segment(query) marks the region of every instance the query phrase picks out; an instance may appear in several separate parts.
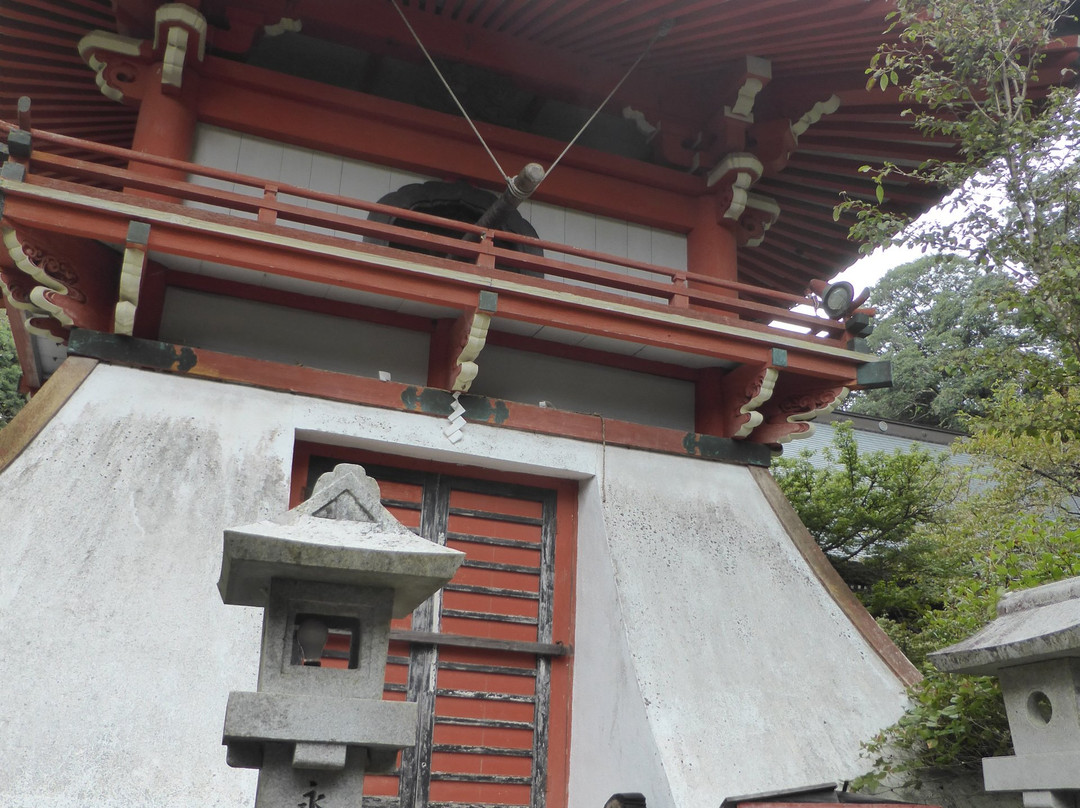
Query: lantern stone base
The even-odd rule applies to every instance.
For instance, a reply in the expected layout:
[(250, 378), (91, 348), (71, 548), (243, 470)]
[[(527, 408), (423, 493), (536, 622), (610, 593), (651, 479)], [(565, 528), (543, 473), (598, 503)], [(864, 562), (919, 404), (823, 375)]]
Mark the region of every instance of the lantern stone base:
[(989, 791), (1039, 791), (1080, 790), (1080, 757), (1075, 753), (1048, 753), (1017, 756), (983, 758), (984, 787)]
[(272, 743), (264, 747), (264, 765), (261, 769), (254, 808), (276, 808), (282, 806), (323, 806), (321, 800), (327, 797), (349, 797), (354, 805), (360, 806), (366, 766), (366, 751), (361, 748), (348, 748), (346, 765), (340, 770), (333, 771), (293, 768), (293, 745)]

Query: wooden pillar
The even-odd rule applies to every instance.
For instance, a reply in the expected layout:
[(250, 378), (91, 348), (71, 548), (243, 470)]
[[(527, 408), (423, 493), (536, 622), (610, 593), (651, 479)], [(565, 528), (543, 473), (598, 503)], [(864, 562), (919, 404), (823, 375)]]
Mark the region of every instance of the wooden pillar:
[[(131, 149), (154, 155), (187, 161), (191, 154), (197, 120), (197, 104), (200, 77), (196, 71), (189, 69), (184, 71), (183, 87), (178, 90), (164, 86), (161, 80), (162, 63), (158, 62), (151, 67), (152, 75), (145, 83), (145, 90), (140, 102), (139, 112)], [(148, 165), (132, 161), (128, 168), (141, 173), (173, 179), (184, 179), (183, 172)]]
[[(722, 219), (716, 195), (708, 194), (698, 198), (694, 226), (687, 237), (687, 268), (689, 272), (728, 281), (737, 281), (737, 240), (732, 227)], [(730, 291), (718, 286), (690, 281), (690, 287), (719, 294), (735, 295)]]

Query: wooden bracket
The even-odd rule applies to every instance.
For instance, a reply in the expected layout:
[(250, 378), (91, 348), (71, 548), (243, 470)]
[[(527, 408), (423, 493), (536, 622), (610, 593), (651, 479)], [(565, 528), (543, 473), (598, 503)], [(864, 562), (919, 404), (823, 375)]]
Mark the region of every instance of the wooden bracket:
[(457, 392), (468, 392), (479, 370), (476, 361), (485, 345), (491, 318), (496, 310), (498, 297), (496, 293), (486, 290), (480, 292), (477, 307), (464, 313), (455, 320), (441, 321), (435, 331), (430, 353), (428, 385)]
[(15, 308), (28, 312), (27, 330), (62, 342), (66, 341), (70, 328), (77, 327), (106, 332), (111, 332), (113, 308), (117, 299), (118, 281), (115, 252), (96, 241), (55, 233), (43, 234), (29, 228), (17, 227), (5, 219), (2, 228), (4, 245), (11, 263), (0, 274), (5, 296)]
[(849, 391), (847, 387), (826, 387), (785, 395), (773, 399), (761, 410), (765, 420), (751, 432), (747, 440), (768, 445), (779, 451), (782, 444), (796, 438), (807, 438), (813, 434), (814, 427), (811, 421), (820, 415), (830, 412), (843, 401)]
[(834, 94), (826, 99), (815, 103), (810, 109), (791, 125), (792, 131), (797, 138), (803, 134), (808, 128), (819, 121), (825, 115), (834, 113), (839, 109), (841, 102), (840, 97)]
[(749, 134), (754, 144), (753, 153), (760, 159), (766, 174), (772, 176), (782, 172), (797, 148), (799, 138), (807, 129), (826, 115), (836, 111), (840, 106), (839, 96), (833, 95), (824, 100), (816, 102), (810, 109), (800, 115), (796, 112), (790, 117), (779, 117), (753, 123), (749, 130)]
[(725, 108), (724, 112), (726, 116), (740, 118), (747, 121), (753, 121), (753, 110), (757, 96), (770, 81), (772, 77), (771, 63), (768, 59), (752, 56), (745, 56), (740, 62), (733, 78), (735, 87), (735, 97), (730, 105)]
[(738, 226), (735, 231), (737, 240), (740, 246), (759, 246), (764, 239), (766, 233), (779, 218), (780, 209), (774, 198), (754, 193), (748, 193), (742, 215), (738, 218)]
[(765, 364), (753, 365), (747, 364), (728, 371), (718, 368), (707, 368), (702, 370), (695, 388), (695, 428), (696, 432), (729, 438), (744, 438), (763, 422), (763, 415), (757, 411), (772, 395), (778, 374), (776, 369)]
[(150, 224), (134, 221), (129, 224), (119, 284), (118, 297), (114, 312), (114, 333), (133, 336), (136, 312), (138, 305), (142, 279), (147, 260), (147, 246), (150, 233)]
[(761, 162), (752, 154), (740, 152), (726, 155), (707, 176), (706, 181), (709, 187), (716, 186), (718, 203), (718, 220), (732, 225), (736, 224), (746, 208), (749, 188), (761, 177), (763, 170)]
[(158, 7), (155, 16), (154, 38), (152, 42), (101, 30), (92, 31), (79, 41), (78, 50), (81, 57), (96, 74), (96, 83), (106, 98), (123, 103), (135, 103), (142, 99), (145, 83), (152, 75), (151, 66), (160, 63), (160, 80), (164, 92), (177, 93), (181, 90), (185, 65), (204, 61), (207, 41), (207, 21), (198, 11), (182, 3), (168, 3)]
[(776, 118), (756, 123), (749, 130), (755, 144), (753, 153), (761, 160), (765, 173), (771, 176), (780, 173), (786, 166), (791, 156), (797, 148), (797, 137), (792, 128), (790, 120), (786, 118)]

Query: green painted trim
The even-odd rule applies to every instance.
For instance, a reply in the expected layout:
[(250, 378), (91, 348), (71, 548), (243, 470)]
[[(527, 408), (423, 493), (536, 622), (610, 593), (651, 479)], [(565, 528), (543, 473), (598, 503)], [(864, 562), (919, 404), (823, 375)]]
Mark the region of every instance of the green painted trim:
[(156, 341), (78, 329), (71, 331), (68, 348), (70, 354), (160, 370), (190, 371), (197, 363), (196, 353), (190, 348)]
[(891, 362), (887, 360), (880, 360), (860, 365), (857, 369), (856, 381), (861, 389), (870, 389), (887, 388), (892, 386), (892, 375)]

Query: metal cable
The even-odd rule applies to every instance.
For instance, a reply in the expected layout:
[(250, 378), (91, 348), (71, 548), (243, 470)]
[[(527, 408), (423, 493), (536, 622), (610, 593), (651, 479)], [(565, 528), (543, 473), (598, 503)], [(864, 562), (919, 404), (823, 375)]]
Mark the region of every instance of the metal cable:
[(612, 89), (555, 160), (547, 169), (544, 180), (550, 175), (561, 160), (610, 100), (649, 52), (657, 40), (667, 35), (673, 24), (672, 20), (665, 20), (659, 27), (645, 48)]
[[(397, 0), (389, 0), (436, 74), (496, 167), (512, 194), (517, 191), (513, 183), (513, 179), (503, 168), (488, 145), (405, 15)], [(673, 20), (665, 20), (659, 27), (645, 48), (549, 167), (541, 181), (545, 180), (625, 82), (640, 63), (648, 54), (657, 40), (667, 35), (673, 24)]]
[(447, 81), (410, 23), (396, 0), (390, 0), (393, 6), (404, 23), (420, 49), (434, 70), (439, 79), (450, 95), (456, 105), (496, 167), (504, 181), (509, 185), (512, 179), (503, 168), (497, 159)]

